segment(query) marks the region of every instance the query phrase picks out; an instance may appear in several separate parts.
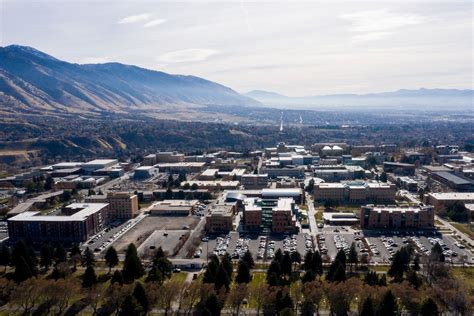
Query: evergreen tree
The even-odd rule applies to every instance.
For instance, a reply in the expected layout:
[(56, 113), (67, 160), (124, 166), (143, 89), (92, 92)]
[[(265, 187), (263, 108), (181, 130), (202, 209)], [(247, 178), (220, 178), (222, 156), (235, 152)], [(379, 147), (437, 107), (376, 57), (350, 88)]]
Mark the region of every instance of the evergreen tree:
[(281, 270), (281, 271), (284, 275), (291, 276), (292, 270), (292, 261), (289, 253), (287, 252), (285, 252), (280, 262)]
[(291, 258), (292, 263), (296, 265), (296, 264), (300, 264), (302, 259), (301, 256), (301, 254), (297, 251), (293, 251), (295, 252), (292, 252), (290, 256)]
[(142, 310), (145, 314), (149, 311), (149, 302), (145, 292), (145, 290), (140, 282), (137, 282), (132, 295), (138, 302), (141, 306)]
[(437, 243), (432, 247), (430, 255), (430, 260), (437, 262), (443, 262), (445, 261), (445, 257), (443, 254), (443, 250), (439, 243)]
[(21, 257), (17, 259), (16, 260), (15, 269), (13, 279), (18, 282), (22, 282), (34, 276), (26, 260), (22, 257)]
[(247, 265), (249, 269), (253, 269), (255, 265), (255, 263), (252, 255), (250, 251), (248, 249), (244, 254), (242, 258), (241, 258)]
[(314, 270), (307, 270), (304, 274), (301, 280), (302, 280), (302, 283), (305, 283), (313, 281), (316, 279), (316, 274), (312, 271)]
[(275, 260), (279, 262), (281, 265), (282, 257), (283, 259), (283, 254), (280, 248), (278, 248), (275, 253), (274, 255), (274, 259), (272, 260)]
[(397, 306), (396, 300), (394, 296), (390, 290), (388, 290), (383, 297), (379, 307), (379, 314), (385, 316), (396, 316), (398, 311)]
[(228, 292), (230, 284), (231, 281), (227, 273), (226, 269), (221, 262), (217, 270), (215, 283), (215, 287), (216, 291), (219, 291), (223, 286)]
[(136, 279), (141, 277), (144, 273), (144, 269), (141, 261), (138, 256), (136, 247), (132, 242), (127, 249), (123, 268), (122, 273), (125, 283), (131, 283)]
[(117, 283), (121, 285), (125, 284), (124, 283), (123, 277), (121, 271), (119, 270), (115, 270), (112, 276), (110, 283), (112, 284)]
[(204, 311), (203, 315), (218, 316), (222, 315), (221, 314), (222, 305), (219, 299), (216, 295), (215, 293), (211, 293), (207, 298), (205, 302), (203, 307)]
[(417, 255), (414, 257), (413, 264), (413, 270), (415, 271), (419, 271), (421, 269), (420, 264), (420, 257), (421, 256)]
[(279, 313), (283, 310), (287, 308), (288, 308), (292, 309), (294, 305), (292, 300), (288, 293), (283, 293), (281, 289), (276, 293), (275, 306), (276, 312)]
[(365, 283), (371, 286), (374, 286), (379, 285), (379, 279), (377, 275), (376, 271), (368, 271), (368, 272), (365, 276), (364, 281)]
[(158, 257), (160, 258), (154, 260), (153, 264), (153, 268), (155, 268), (159, 271), (163, 278), (171, 278), (172, 274), (173, 266), (171, 262), (165, 257)]
[(416, 289), (418, 289), (420, 287), (422, 283), (422, 279), (419, 277), (415, 271), (409, 271), (407, 274), (407, 281)]
[(313, 253), (312, 258), (312, 269), (314, 273), (318, 275), (322, 275), (323, 273), (323, 263), (322, 258), (319, 252), (320, 251), (317, 251)]
[(437, 316), (439, 315), (439, 311), (437, 306), (435, 302), (430, 298), (426, 299), (421, 306), (420, 311), (420, 316)]
[(131, 295), (127, 295), (122, 303), (120, 307), (120, 311), (119, 315), (122, 316), (138, 316), (142, 314), (143, 312), (141, 306), (137, 300)]
[(95, 265), (95, 257), (93, 253), (90, 249), (91, 248), (87, 247), (84, 252), (82, 261), (82, 265), (86, 267)]
[(334, 281), (337, 282), (344, 281), (346, 278), (345, 271), (346, 263), (346, 257), (344, 251), (341, 249), (337, 254), (334, 260), (331, 264), (328, 271), (326, 279), (330, 281)]
[(40, 252), (40, 266), (44, 268), (46, 272), (53, 263), (53, 254), (54, 250), (52, 246), (48, 243), (46, 243), (42, 245)]
[(370, 296), (366, 298), (363, 304), (362, 309), (360, 313), (360, 316), (375, 316), (375, 313), (373, 303), (371, 298)]
[(221, 259), (221, 264), (226, 272), (227, 275), (229, 280), (232, 280), (233, 270), (232, 260), (229, 254), (228, 255), (227, 251)]
[(251, 276), (249, 268), (247, 264), (244, 260), (241, 259), (239, 262), (238, 267), (238, 269), (235, 281), (238, 283), (249, 283), (251, 280)]
[(88, 288), (96, 284), (97, 282), (97, 276), (96, 276), (94, 268), (91, 266), (87, 266), (83, 276), (82, 285), (84, 288)]
[(109, 272), (107, 273), (110, 273), (112, 268), (116, 266), (119, 262), (118, 256), (116, 251), (114, 247), (112, 246), (108, 248), (104, 258), (105, 258), (105, 261), (109, 268)]
[(58, 244), (56, 248), (55, 247), (54, 255), (55, 265), (58, 265), (59, 263), (66, 262), (67, 258), (67, 253), (64, 248), (61, 244)]
[[(15, 268), (19, 265), (23, 265), (24, 261), (28, 265), (28, 269), (32, 276), (36, 276), (37, 272), (38, 261), (35, 255), (33, 250), (29, 247), (28, 247), (24, 241), (20, 240), (15, 245), (12, 252), (11, 261), (12, 264)], [(21, 267), (22, 270), (25, 267)]]
[(211, 255), (209, 259), (209, 262), (205, 272), (203, 276), (203, 283), (215, 283), (216, 279), (217, 271), (220, 264), (218, 257), (215, 255)]
[(308, 250), (305, 255), (304, 257), (303, 268), (306, 271), (312, 270), (313, 264), (313, 252), (310, 250)]
[(4, 266), (4, 272), (5, 274), (8, 265), (10, 265), (11, 261), (11, 249), (4, 243), (3, 243), (0, 248), (0, 265)]
[(152, 266), (152, 267), (148, 273), (147, 277), (145, 281), (146, 282), (156, 282), (160, 284), (162, 284), (165, 278), (160, 270), (157, 266)]
[(356, 248), (354, 241), (351, 245), (349, 252), (348, 259), (348, 263), (350, 263), (350, 270), (352, 274), (352, 265), (355, 265), (357, 269), (357, 265), (359, 261), (358, 258), (358, 256)]
[(280, 265), (278, 261), (274, 259), (273, 259), (270, 264), (269, 269), (268, 267), (266, 278), (268, 285), (272, 286), (276, 286), (280, 284), (281, 282), (281, 274), (282, 274)]
[(381, 173), (380, 177), (380, 181), (386, 183), (388, 179), (387, 174), (385, 171)]
[(70, 261), (73, 265), (73, 271), (76, 271), (77, 267), (77, 264), (82, 262), (82, 256), (81, 251), (78, 245), (74, 245), (70, 250), (69, 255)]

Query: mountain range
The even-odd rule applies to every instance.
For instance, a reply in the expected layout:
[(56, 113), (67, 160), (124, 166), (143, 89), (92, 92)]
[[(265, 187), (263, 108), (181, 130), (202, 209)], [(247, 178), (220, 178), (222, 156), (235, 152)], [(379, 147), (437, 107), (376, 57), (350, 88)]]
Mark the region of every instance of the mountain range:
[(289, 107), (303, 109), (350, 109), (365, 110), (370, 109), (385, 110), (389, 109), (396, 110), (444, 110), (448, 111), (459, 110), (474, 110), (474, 105), (473, 100), (474, 94), (474, 90), (467, 89), (463, 90), (453, 89), (430, 89), (422, 88), (414, 90), (403, 89), (392, 92), (361, 94), (339, 94), (298, 97), (291, 97), (270, 91), (256, 90), (246, 93), (247, 96), (259, 101), (267, 106), (274, 107)]
[(30, 47), (14, 45), (0, 47), (0, 111), (8, 113), (80, 113), (121, 112), (125, 113), (135, 110), (142, 110), (179, 105), (189, 106), (196, 105), (259, 106), (260, 103), (233, 90), (217, 83), (193, 76), (173, 75), (166, 73), (118, 63), (90, 64), (78, 64), (66, 62)]

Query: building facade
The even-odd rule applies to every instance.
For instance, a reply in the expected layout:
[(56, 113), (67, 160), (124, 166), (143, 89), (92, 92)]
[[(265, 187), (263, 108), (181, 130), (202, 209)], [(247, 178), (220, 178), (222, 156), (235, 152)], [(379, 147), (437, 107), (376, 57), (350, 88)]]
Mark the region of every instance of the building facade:
[(368, 205), (361, 208), (360, 217), (360, 222), (361, 228), (434, 228), (434, 208), (431, 206), (407, 207), (387, 206), (380, 206)]

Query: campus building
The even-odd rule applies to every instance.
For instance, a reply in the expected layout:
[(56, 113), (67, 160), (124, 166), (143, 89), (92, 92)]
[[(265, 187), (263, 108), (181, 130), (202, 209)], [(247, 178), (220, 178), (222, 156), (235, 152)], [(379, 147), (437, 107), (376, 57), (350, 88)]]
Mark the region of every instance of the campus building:
[(429, 193), (424, 196), (424, 200), (425, 204), (433, 205), (436, 210), (440, 210), (448, 207), (452, 205), (457, 202), (460, 202), (466, 204), (474, 203), (474, 192), (451, 192), (449, 193)]
[(226, 201), (225, 195), (222, 195), (215, 204), (210, 205), (208, 213), (205, 218), (206, 219), (205, 228), (206, 232), (211, 233), (225, 233), (231, 231), (233, 228), (233, 222), (234, 216), (237, 211), (237, 202), (230, 202)]
[(150, 215), (165, 216), (170, 216), (168, 215), (177, 216), (188, 216), (195, 208), (198, 203), (198, 200), (165, 200), (154, 203), (150, 211)]
[(139, 208), (138, 199), (137, 195), (126, 192), (111, 192), (106, 195), (94, 195), (86, 197), (85, 202), (88, 203), (108, 203), (108, 210), (109, 218), (112, 220), (118, 219), (122, 220), (127, 219), (131, 219), (139, 214)]
[(27, 211), (7, 219), (10, 241), (14, 243), (19, 240), (27, 240), (38, 245), (47, 242), (57, 242), (65, 244), (78, 244), (84, 242), (97, 233), (104, 229), (108, 218), (107, 213), (108, 204), (102, 203), (73, 203), (63, 208), (60, 215), (41, 215), (41, 212), (33, 211), (35, 212)]
[(368, 205), (361, 207), (360, 220), (361, 228), (430, 228), (434, 227), (434, 208), (431, 206), (407, 207), (387, 206), (381, 206)]
[(355, 203), (368, 202), (366, 201), (377, 202), (389, 202), (395, 199), (396, 188), (395, 184), (378, 182), (348, 182), (344, 183), (320, 183), (315, 185), (314, 192), (314, 199), (319, 202), (332, 201)]
[(241, 185), (246, 189), (260, 189), (268, 187), (268, 174), (244, 174), (246, 175), (242, 175), (241, 181)]
[(244, 209), (243, 214), (243, 223), (246, 231), (258, 231), (264, 233), (274, 232), (272, 233), (294, 232), (297, 230), (296, 221), (296, 206), (294, 200), (291, 198), (280, 198), (276, 200), (268, 200), (257, 198), (245, 198), (243, 204)]

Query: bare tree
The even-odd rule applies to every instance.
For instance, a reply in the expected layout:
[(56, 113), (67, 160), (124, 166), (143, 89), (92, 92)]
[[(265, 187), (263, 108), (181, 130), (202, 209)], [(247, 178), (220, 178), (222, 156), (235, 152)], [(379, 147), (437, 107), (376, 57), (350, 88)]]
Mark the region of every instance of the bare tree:
[(313, 280), (315, 281), (307, 282), (302, 288), (302, 293), (304, 297), (307, 302), (311, 302), (314, 305), (317, 315), (319, 315), (319, 310), (321, 302), (325, 292), (325, 284), (319, 280)]
[(88, 305), (92, 308), (93, 312), (93, 315), (96, 315), (100, 305), (101, 301), (103, 300), (106, 293), (106, 290), (104, 286), (100, 284), (97, 284), (85, 289), (85, 297)]
[(172, 304), (177, 298), (181, 287), (183, 283), (175, 280), (170, 280), (162, 285), (161, 287), (160, 296), (158, 300), (159, 306), (164, 309), (164, 315), (167, 316), (169, 311), (171, 310), (172, 312)]
[(31, 278), (17, 285), (13, 290), (10, 296), (10, 304), (17, 307), (22, 310), (25, 315), (30, 313), (35, 306), (39, 303), (42, 297), (42, 290), (39, 283), (37, 279)]
[(192, 310), (198, 301), (201, 296), (201, 290), (202, 284), (198, 282), (191, 282), (193, 283), (189, 283), (184, 286), (185, 290), (184, 296), (182, 296), (180, 304), (180, 306), (184, 308), (185, 310), (185, 315), (191, 315)]
[(227, 302), (232, 308), (232, 314), (235, 315), (239, 315), (241, 306), (245, 298), (247, 297), (248, 293), (248, 286), (246, 283), (242, 283), (232, 288), (227, 296)]

